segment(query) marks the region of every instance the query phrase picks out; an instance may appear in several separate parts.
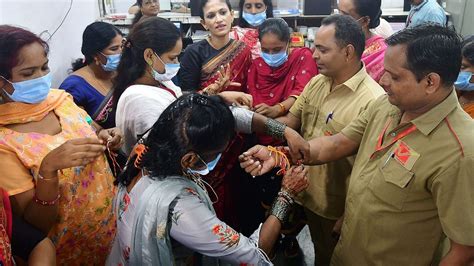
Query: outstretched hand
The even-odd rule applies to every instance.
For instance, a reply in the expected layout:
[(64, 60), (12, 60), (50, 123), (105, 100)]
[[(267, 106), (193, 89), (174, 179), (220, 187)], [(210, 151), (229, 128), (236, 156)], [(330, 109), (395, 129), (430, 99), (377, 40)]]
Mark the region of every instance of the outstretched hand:
[(240, 165), (245, 171), (253, 176), (259, 176), (269, 172), (275, 167), (276, 163), (275, 159), (265, 146), (260, 145), (256, 145), (250, 149), (239, 156)]

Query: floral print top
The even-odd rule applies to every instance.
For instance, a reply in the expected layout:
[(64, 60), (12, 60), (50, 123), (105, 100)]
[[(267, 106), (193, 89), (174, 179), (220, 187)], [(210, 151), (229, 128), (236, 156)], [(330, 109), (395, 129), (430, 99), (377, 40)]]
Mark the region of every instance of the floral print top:
[[(188, 257), (184, 257), (183, 246), (209, 257), (216, 257), (236, 265), (272, 265), (266, 255), (258, 247), (258, 241), (260, 229), (256, 230), (252, 236), (248, 238), (240, 234), (220, 220), (216, 216), (203, 202), (198, 193), (192, 188), (186, 188), (173, 202), (170, 206), (169, 218), (171, 222), (170, 237), (181, 245), (173, 245), (173, 251), (177, 265), (181, 265), (183, 261), (193, 261)], [(135, 208), (147, 187), (153, 180), (146, 176), (140, 179), (129, 193), (117, 193), (122, 197), (116, 198), (117, 210), (117, 234), (112, 251), (108, 258), (107, 265), (129, 265), (128, 257), (132, 240), (132, 227), (135, 217)], [(165, 228), (157, 227), (156, 231), (157, 237), (163, 237), (167, 233)], [(127, 190), (124, 186), (119, 190)]]
[[(113, 177), (104, 154), (94, 162), (83, 167), (64, 169), (58, 172), (60, 197), (59, 202), (59, 212), (57, 222), (48, 233), (56, 247), (58, 265), (103, 265), (105, 261), (104, 254), (108, 253), (115, 234), (115, 222), (112, 207), (112, 202), (114, 195)], [(88, 116), (85, 111), (74, 104), (69, 94), (52, 110), (60, 120), (62, 131), (55, 135), (50, 135), (32, 132), (28, 133), (22, 133), (0, 126), (0, 153), (2, 157), (0, 161), (0, 174), (5, 169), (9, 169), (10, 174), (13, 170), (16, 175), (0, 175), (0, 186), (5, 188), (11, 196), (34, 188), (35, 182), (33, 176), (39, 170), (42, 160), (48, 153), (68, 140), (87, 137), (96, 137), (95, 133), (86, 120)], [(49, 97), (53, 97), (65, 92), (51, 90)], [(7, 108), (6, 103), (0, 108)]]

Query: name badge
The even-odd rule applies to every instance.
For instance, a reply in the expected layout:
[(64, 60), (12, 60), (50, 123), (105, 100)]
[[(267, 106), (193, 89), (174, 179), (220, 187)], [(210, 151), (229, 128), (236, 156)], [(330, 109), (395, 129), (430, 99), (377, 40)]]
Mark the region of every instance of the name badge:
[(418, 153), (410, 147), (404, 142), (400, 140), (394, 151), (393, 156), (402, 166), (408, 170), (411, 170), (416, 162), (420, 156), (420, 154)]

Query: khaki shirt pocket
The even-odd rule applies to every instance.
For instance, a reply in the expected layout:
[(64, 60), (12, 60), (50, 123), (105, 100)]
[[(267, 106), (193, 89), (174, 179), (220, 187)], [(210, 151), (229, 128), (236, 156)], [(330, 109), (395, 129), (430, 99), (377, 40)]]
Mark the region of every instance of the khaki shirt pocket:
[[(334, 120), (329, 120), (327, 124), (325, 120), (324, 122), (324, 126), (322, 128), (322, 134), (326, 136), (330, 136), (335, 135), (342, 131), (343, 128), (344, 130), (344, 125)], [(324, 119), (326, 119), (325, 117)]]
[(308, 138), (313, 137), (315, 133), (315, 128), (316, 130), (318, 116), (319, 112), (316, 106), (306, 103), (304, 103), (303, 106), (301, 117), (301, 127), (303, 131), (303, 137)]
[(390, 153), (383, 157), (376, 170), (377, 171), (370, 182), (368, 186), (375, 196), (382, 201), (400, 210), (402, 210), (407, 199), (411, 189), (410, 182), (413, 179), (414, 173), (408, 170), (404, 167), (395, 159), (394, 159)]

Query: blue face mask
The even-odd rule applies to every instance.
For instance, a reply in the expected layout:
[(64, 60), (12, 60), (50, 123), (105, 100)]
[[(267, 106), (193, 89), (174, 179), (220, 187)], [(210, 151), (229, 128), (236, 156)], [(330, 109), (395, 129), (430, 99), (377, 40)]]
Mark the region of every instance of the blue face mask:
[(262, 59), (271, 67), (276, 68), (280, 66), (285, 63), (288, 59), (288, 55), (285, 48), (285, 50), (279, 53), (275, 54), (270, 54), (262, 52), (261, 55)]
[(264, 22), (267, 17), (266, 15), (266, 11), (260, 12), (262, 13), (253, 14), (243, 11), (242, 14), (243, 19), (245, 19), (248, 23), (254, 27), (256, 27), (260, 25)]
[(460, 91), (474, 91), (474, 83), (470, 83), (470, 81), (472, 77), (473, 74), (471, 72), (461, 71), (457, 79), (454, 84), (456, 89)]
[(173, 79), (177, 74), (178, 73), (180, 68), (180, 64), (178, 63), (164, 63), (162, 59), (155, 53), (155, 54), (160, 61), (165, 65), (165, 73), (160, 73), (157, 71), (151, 66), (152, 70), (152, 74), (154, 79), (159, 82), (169, 81)]
[(206, 167), (205, 169), (199, 170), (188, 169), (188, 171), (192, 174), (197, 174), (203, 176), (204, 176), (210, 173), (216, 166), (220, 159), (222, 155), (222, 153), (219, 153), (216, 158), (212, 161), (208, 163), (204, 162), (199, 155), (198, 158), (203, 162)]
[(107, 63), (105, 65), (101, 65), (104, 70), (108, 72), (116, 71), (118, 67), (121, 58), (121, 54), (106, 55), (102, 53), (100, 54), (104, 55), (107, 59)]
[(14, 90), (13, 94), (10, 94), (4, 90), (10, 99), (16, 102), (26, 103), (31, 104), (36, 104), (41, 102), (45, 100), (49, 93), (51, 87), (52, 79), (50, 71), (49, 73), (41, 77), (29, 80), (18, 82), (13, 83), (5, 79), (8, 82), (13, 86)]

